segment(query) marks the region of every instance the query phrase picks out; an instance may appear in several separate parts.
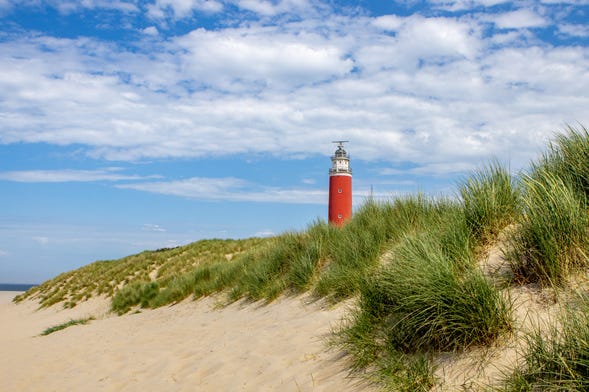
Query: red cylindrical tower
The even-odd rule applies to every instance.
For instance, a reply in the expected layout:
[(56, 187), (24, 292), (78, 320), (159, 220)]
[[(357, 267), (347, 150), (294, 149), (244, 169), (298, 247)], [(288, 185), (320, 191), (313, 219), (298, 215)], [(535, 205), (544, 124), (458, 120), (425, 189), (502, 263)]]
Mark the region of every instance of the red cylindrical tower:
[(331, 158), (332, 162), (332, 166), (329, 172), (330, 179), (329, 182), (329, 194), (328, 217), (329, 223), (338, 226), (343, 225), (352, 215), (352, 171), (349, 162), (349, 156), (342, 146), (347, 141), (337, 141), (333, 143), (338, 143), (338, 147), (335, 153)]

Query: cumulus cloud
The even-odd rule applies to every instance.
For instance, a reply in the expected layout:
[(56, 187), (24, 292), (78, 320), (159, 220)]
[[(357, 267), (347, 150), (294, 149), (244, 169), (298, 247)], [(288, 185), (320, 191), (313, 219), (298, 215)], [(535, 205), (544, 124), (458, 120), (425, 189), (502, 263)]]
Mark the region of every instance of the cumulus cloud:
[(170, 16), (175, 19), (181, 19), (191, 16), (193, 12), (199, 12), (216, 13), (223, 10), (223, 6), (222, 2), (213, 0), (157, 0), (152, 4), (148, 5), (148, 15), (153, 18), (162, 18)]
[[(466, 168), (490, 156), (509, 158), (522, 165), (535, 156), (549, 137), (567, 123), (589, 123), (587, 112), (589, 80), (589, 51), (586, 46), (549, 45), (531, 30), (556, 22), (551, 13), (541, 9), (521, 9), (494, 16), (480, 13), (428, 17), (421, 15), (372, 17), (326, 13), (317, 18), (242, 23), (214, 29), (201, 28), (175, 36), (141, 36), (132, 48), (90, 38), (65, 39), (36, 34), (10, 37), (0, 42), (0, 118), (0, 143), (42, 143), (79, 146), (92, 158), (128, 161), (264, 153), (294, 156), (331, 153), (328, 142), (344, 135), (354, 143), (354, 158), (372, 161), (412, 162), (434, 174), (444, 163)], [(151, 12), (181, 16), (198, 9), (216, 12), (227, 3), (187, 0), (161, 0), (152, 4)], [(232, 1), (233, 6), (248, 8), (254, 13), (275, 15), (290, 6), (305, 6), (306, 1), (261, 1)], [(63, 173), (62, 178), (74, 176), (115, 181), (123, 173)], [(190, 182), (172, 184), (177, 193), (190, 197), (198, 187)], [(562, 27), (562, 34), (584, 34), (578, 27)], [(486, 6), (495, 2), (461, 2), (463, 7)], [(164, 183), (149, 182), (142, 185), (163, 192)], [(219, 182), (216, 194), (232, 189)], [(29, 178), (41, 178), (48, 173), (28, 173)], [(262, 190), (250, 197), (262, 200)], [(494, 22), (500, 31), (488, 28)], [(268, 190), (278, 200), (277, 190)]]
[(313, 10), (318, 5), (306, 0), (280, 0), (276, 1), (262, 0), (235, 0), (234, 2), (240, 9), (253, 12), (261, 16), (273, 16), (284, 13), (290, 13), (294, 14), (298, 13), (302, 13), (306, 14)]
[(221, 32), (199, 29), (177, 39), (176, 43), (183, 51), (181, 61), (191, 75), (207, 75), (206, 83), (214, 83), (225, 89), (231, 89), (232, 84), (251, 84), (255, 87), (295, 87), (301, 84), (316, 83), (343, 76), (353, 68), (353, 62), (349, 59), (343, 58), (346, 52), (315, 35), (305, 40), (289, 34), (273, 31), (239, 28), (241, 29), (228, 29)]
[(146, 35), (153, 36), (157, 36), (159, 33), (158, 29), (154, 26), (149, 26), (149, 27), (142, 29), (141, 32)]
[(589, 26), (582, 24), (563, 24), (558, 26), (559, 32), (563, 34), (568, 36), (579, 37), (589, 37)]
[(525, 8), (501, 14), (497, 16), (493, 16), (492, 18), (497, 27), (505, 29), (532, 28), (545, 26), (548, 22), (546, 19), (533, 10)]
[(404, 18), (396, 15), (385, 15), (374, 18), (372, 22), (375, 26), (384, 30), (393, 31), (397, 31), (404, 23)]
[(269, 1), (257, 0), (241, 0), (237, 3), (240, 8), (252, 11), (264, 15), (275, 15), (277, 12), (276, 6)]

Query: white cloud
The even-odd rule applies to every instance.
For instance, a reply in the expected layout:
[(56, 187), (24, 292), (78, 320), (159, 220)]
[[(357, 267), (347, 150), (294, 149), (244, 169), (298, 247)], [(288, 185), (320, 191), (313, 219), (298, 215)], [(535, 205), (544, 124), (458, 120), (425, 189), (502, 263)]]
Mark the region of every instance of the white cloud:
[(183, 180), (150, 182), (118, 185), (117, 188), (130, 189), (201, 200), (222, 201), (261, 202), (307, 204), (324, 204), (327, 199), (327, 192), (323, 190), (311, 189), (284, 189), (273, 187), (267, 187), (256, 185), (242, 179), (229, 177), (225, 178), (200, 178), (196, 177)]
[(501, 14), (500, 15), (491, 17), (491, 18), (499, 28), (508, 29), (530, 28), (547, 26), (548, 22), (545, 18), (532, 10), (525, 8)]
[(262, 230), (264, 231), (259, 231), (254, 234), (254, 237), (272, 237), (276, 235), (276, 233), (270, 230)]
[(377, 17), (373, 20), (373, 24), (377, 27), (385, 30), (394, 31), (398, 30), (402, 26), (404, 22), (404, 18), (396, 15), (385, 15)]
[(153, 224), (144, 224), (142, 228), (143, 231), (160, 232), (166, 232), (167, 230), (160, 226), (161, 225)]
[(405, 41), (408, 47), (412, 45), (422, 45), (427, 48), (425, 52), (428, 56), (434, 55), (451, 56), (458, 55), (470, 58), (477, 54), (479, 45), (479, 37), (478, 28), (470, 23), (457, 20), (450, 18), (423, 18), (410, 18), (405, 30), (401, 31), (401, 40)]
[(192, 16), (193, 12), (199, 12), (216, 13), (223, 10), (223, 5), (221, 2), (213, 0), (155, 0), (155, 3), (148, 5), (148, 15), (154, 18), (162, 18), (169, 16), (176, 19), (180, 19)]
[[(403, 175), (415, 175), (419, 176), (423, 175), (446, 176), (451, 176), (456, 174), (468, 172), (476, 169), (476, 165), (470, 163), (458, 162), (445, 162), (441, 163), (431, 163), (413, 168), (406, 168), (402, 169), (392, 168), (383, 168), (378, 172), (382, 175), (392, 176)], [(413, 183), (407, 183), (403, 185), (416, 185)]]
[(126, 1), (128, 0), (49, 0), (44, 1), (49, 5), (55, 8), (60, 12), (66, 14), (77, 12), (86, 9), (99, 9), (116, 10), (127, 13), (138, 12), (139, 10), (134, 0)]
[(276, 1), (262, 0), (236, 0), (235, 2), (238, 7), (244, 10), (251, 11), (261, 16), (274, 16), (283, 13), (289, 13), (293, 14), (302, 13), (307, 14), (320, 4), (310, 2), (307, 0), (280, 0)]
[(474, 59), (479, 53), (481, 45), (479, 27), (471, 22), (458, 20), (454, 18), (426, 18), (419, 16), (413, 16), (405, 18), (394, 17), (394, 21), (383, 21), (383, 17), (375, 19), (376, 23), (381, 26), (396, 30), (397, 35), (393, 37), (387, 36), (376, 36), (371, 40), (367, 40), (366, 45), (361, 46), (355, 54), (357, 65), (367, 72), (384, 69), (393, 74), (396, 68), (414, 73), (422, 62), (444, 63), (458, 59)]
[(581, 24), (562, 24), (558, 26), (559, 32), (565, 35), (576, 37), (589, 37), (589, 26)]
[(288, 34), (263, 30), (259, 31), (244, 29), (226, 30), (222, 32), (198, 29), (176, 40), (177, 45), (183, 50), (184, 54), (180, 56), (184, 67), (192, 75), (207, 75), (206, 83), (218, 84), (222, 89), (232, 89), (231, 85), (244, 83), (262, 87), (292, 87), (300, 84), (321, 82), (334, 77), (341, 77), (352, 69), (353, 61), (343, 58), (345, 53), (336, 46), (316, 36), (312, 36), (305, 40)]
[(50, 183), (63, 182), (83, 182), (106, 181), (138, 180), (150, 178), (159, 178), (159, 176), (151, 176), (145, 177), (134, 175), (126, 175), (120, 173), (121, 169), (117, 168), (108, 168), (100, 170), (73, 170), (69, 169), (59, 170), (39, 170), (17, 171), (10, 171), (0, 172), (0, 180), (18, 182), (39, 183), (46, 182)]
[(232, 4), (242, 10), (253, 12), (261, 16), (272, 16), (285, 13), (299, 13), (308, 14), (311, 10), (325, 7), (320, 3), (304, 0), (175, 0), (151, 0), (144, 5), (136, 0), (0, 0), (0, 9), (10, 9), (17, 6), (36, 6), (43, 5), (52, 7), (65, 14), (69, 14), (83, 10), (94, 10), (98, 9), (117, 10), (126, 13), (140, 11), (140, 6), (145, 7), (148, 16), (157, 19), (161, 19), (169, 17), (173, 19), (186, 19), (192, 17), (194, 13), (218, 13), (224, 10), (225, 5)]
[(159, 33), (158, 29), (154, 26), (149, 26), (149, 27), (142, 29), (141, 32), (146, 35), (153, 36), (157, 36)]
[(511, 2), (508, 0), (430, 0), (433, 5), (440, 9), (451, 11), (458, 11), (465, 10), (474, 9), (478, 7), (491, 7), (495, 5), (502, 4)]
[(119, 185), (120, 188), (132, 189), (165, 194), (194, 198), (215, 199), (222, 195), (229, 197), (233, 190), (242, 189), (246, 186), (247, 182), (245, 180), (234, 178), (200, 178), (196, 177), (190, 179), (174, 181), (162, 181)]
[(569, 5), (573, 5), (578, 6), (585, 5), (589, 4), (589, 0), (541, 0), (542, 5), (543, 4), (554, 4), (563, 5), (561, 4)]
[[(566, 123), (588, 123), (589, 51), (586, 46), (554, 47), (543, 43), (533, 30), (500, 32), (487, 37), (488, 17), (477, 14), (458, 17), (391, 16), (378, 18), (337, 16), (325, 16), (283, 23), (251, 23), (213, 30), (200, 29), (174, 38), (144, 37), (135, 43), (140, 49), (131, 52), (117, 45), (88, 38), (60, 39), (34, 34), (0, 42), (0, 101), (0, 143), (47, 143), (61, 145), (79, 144), (89, 156), (99, 159), (131, 161), (158, 158), (177, 158), (259, 153), (281, 154), (288, 157), (310, 154), (331, 154), (329, 141), (343, 137), (351, 139), (355, 159), (411, 162), (434, 171), (433, 163), (454, 163), (466, 167), (492, 156), (509, 157), (522, 165), (535, 156), (549, 137)], [(521, 10), (496, 18), (502, 27), (541, 26), (544, 20), (539, 11)], [(124, 173), (76, 173), (79, 177), (117, 182)], [(73, 173), (58, 173), (65, 179)], [(47, 174), (36, 172), (37, 180)]]
[(275, 5), (269, 1), (257, 0), (238, 0), (238, 4), (240, 8), (252, 11), (264, 15), (274, 15), (278, 12)]

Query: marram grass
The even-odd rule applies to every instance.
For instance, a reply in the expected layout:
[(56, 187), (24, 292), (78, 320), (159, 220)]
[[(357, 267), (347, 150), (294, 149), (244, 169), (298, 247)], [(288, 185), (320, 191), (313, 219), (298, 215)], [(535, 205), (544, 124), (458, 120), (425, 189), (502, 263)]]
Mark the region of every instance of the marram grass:
[(534, 177), (524, 177), (526, 192), (524, 198), (525, 208), (525, 214), (521, 216), (518, 229), (512, 238), (509, 259), (518, 278), (523, 281), (537, 281), (544, 283), (560, 285), (569, 273), (587, 265), (587, 252), (589, 244), (589, 220), (586, 201), (583, 195), (577, 194), (572, 187), (560, 178), (549, 172), (540, 173), (536, 172)]
[[(452, 256), (442, 244), (435, 231), (439, 229), (433, 226), (419, 233), (406, 236), (392, 251), (388, 262), (366, 281), (361, 291), (359, 306), (353, 313), (348, 323), (336, 333), (335, 342), (353, 355), (352, 368), (358, 370), (373, 369), (372, 377), (381, 380), (393, 390), (427, 390), (434, 384), (433, 366), (427, 358), (434, 352), (462, 350), (472, 346), (480, 346), (490, 344), (501, 335), (512, 329), (511, 304), (475, 268)], [(407, 374), (420, 373), (408, 388)], [(468, 226), (464, 225), (457, 230), (463, 230)], [(458, 235), (454, 238), (469, 238)], [(415, 384), (416, 380), (421, 380), (419, 385)]]
[(569, 133), (558, 137), (556, 143), (551, 145), (549, 152), (543, 156), (539, 163), (533, 164), (530, 172), (522, 177), (524, 213), (518, 216), (519, 225), (511, 242), (508, 257), (518, 279), (524, 282), (538, 282), (545, 284), (560, 286), (571, 272), (581, 270), (588, 265), (589, 233), (589, 215), (587, 197), (589, 189), (589, 135), (583, 127), (582, 131), (569, 129)]
[(92, 320), (94, 320), (93, 316), (87, 318), (77, 319), (73, 319), (67, 322), (47, 328), (40, 335), (45, 336), (56, 332), (70, 327), (76, 325), (83, 325), (88, 323)]
[(547, 150), (538, 161), (533, 163), (531, 168), (532, 176), (538, 171), (542, 176), (542, 172), (548, 172), (555, 176), (560, 178), (577, 192), (585, 197), (589, 197), (589, 153), (589, 133), (586, 128), (582, 127), (578, 128), (568, 127), (567, 131), (556, 135), (554, 139), (548, 146)]
[(518, 184), (508, 170), (496, 161), (492, 161), (490, 164), (474, 172), (460, 183), (459, 188), (460, 195), (462, 199), (466, 223), (474, 236), (483, 244), (493, 241), (502, 229), (513, 222), (519, 214), (520, 208), (520, 197)]
[(579, 392), (589, 390), (589, 299), (584, 295), (576, 304), (568, 303), (547, 330), (538, 328), (527, 334), (527, 348), (524, 354), (524, 362), (507, 377), (503, 391), (563, 391)]
[[(156, 307), (223, 292), (230, 301), (242, 299), (271, 301), (279, 296), (307, 292), (336, 301), (357, 296), (358, 305), (335, 335), (334, 344), (350, 354), (353, 369), (363, 373), (389, 390), (404, 391), (427, 391), (437, 386), (432, 358), (440, 352), (467, 350), (471, 347), (488, 346), (513, 328), (510, 300), (500, 293), (489, 276), (484, 277), (476, 265), (480, 257), (506, 227), (511, 226), (507, 258), (516, 278), (511, 284), (538, 282), (560, 286), (571, 275), (587, 268), (589, 215), (589, 133), (583, 128), (560, 135), (538, 162), (532, 163), (530, 170), (516, 177), (495, 160), (459, 183), (455, 198), (429, 197), (421, 194), (396, 197), (386, 201), (365, 200), (345, 227), (336, 228), (319, 219), (304, 230), (263, 239), (201, 241), (182, 247), (145, 252), (118, 260), (97, 262), (76, 271), (66, 273), (29, 291), (16, 299), (35, 298), (45, 307), (61, 302), (68, 308), (95, 295), (111, 296), (113, 310), (121, 315), (136, 307)], [(586, 318), (565, 317), (562, 321), (563, 328), (543, 340), (530, 335), (531, 352), (524, 367), (517, 370), (505, 387), (514, 390), (587, 390), (589, 377), (586, 371), (585, 334)]]
[(160, 284), (164, 284), (183, 274), (191, 271), (200, 265), (227, 261), (228, 258), (237, 258), (247, 250), (253, 249), (269, 241), (265, 238), (252, 238), (240, 240), (203, 240), (184, 246), (153, 251), (147, 251), (117, 260), (98, 261), (75, 270), (64, 273), (31, 289), (15, 298), (15, 303), (28, 298), (34, 298), (39, 301), (41, 307), (47, 307), (60, 303), (65, 307), (74, 307), (78, 303), (95, 296), (103, 296), (112, 297), (127, 285), (139, 282), (145, 283), (154, 280)]

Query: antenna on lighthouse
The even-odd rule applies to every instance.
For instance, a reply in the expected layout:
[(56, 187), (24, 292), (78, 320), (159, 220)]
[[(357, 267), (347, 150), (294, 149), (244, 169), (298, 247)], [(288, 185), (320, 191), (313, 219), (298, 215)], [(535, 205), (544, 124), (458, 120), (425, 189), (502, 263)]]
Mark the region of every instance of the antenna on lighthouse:
[(339, 140), (337, 141), (332, 141), (332, 143), (337, 143), (338, 145), (338, 147), (343, 148), (343, 144), (346, 143), (350, 142), (346, 140)]

